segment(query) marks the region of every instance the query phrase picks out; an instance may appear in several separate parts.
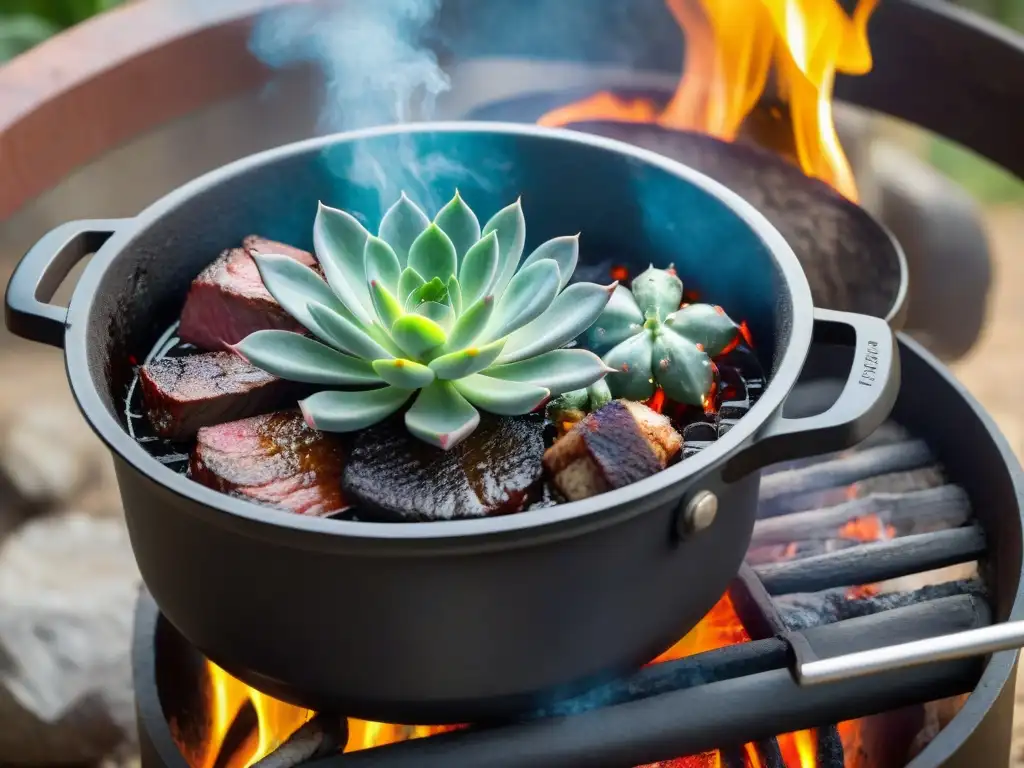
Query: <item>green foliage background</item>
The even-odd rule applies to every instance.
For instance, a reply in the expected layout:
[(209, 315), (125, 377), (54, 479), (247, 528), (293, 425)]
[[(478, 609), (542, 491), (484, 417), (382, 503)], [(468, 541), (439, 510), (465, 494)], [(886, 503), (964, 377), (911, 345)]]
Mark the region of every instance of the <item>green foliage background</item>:
[[(63, 29), (126, 0), (0, 0), (0, 64)], [(936, 167), (956, 180), (983, 202), (992, 203), (1024, 200), (1024, 184), (969, 152), (947, 141), (936, 139), (925, 142), (922, 152)], [(957, 4), (986, 15), (1024, 32), (1024, 0), (953, 0)], [(718, 0), (725, 3), (733, 0)]]
[(7, 60), (67, 27), (71, 26), (101, 11), (118, 4), (123, 0), (0, 0), (0, 62)]

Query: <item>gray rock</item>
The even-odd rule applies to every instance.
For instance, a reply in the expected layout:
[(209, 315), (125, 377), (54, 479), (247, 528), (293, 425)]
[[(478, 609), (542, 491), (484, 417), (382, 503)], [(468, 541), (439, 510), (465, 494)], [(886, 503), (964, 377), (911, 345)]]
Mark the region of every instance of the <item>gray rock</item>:
[(135, 737), (130, 656), (130, 640), (134, 606), (139, 580), (123, 521), (115, 517), (99, 518), (81, 511), (35, 517), (11, 534), (0, 549), (0, 724), (0, 765), (52, 765), (97, 762), (115, 751), (131, 750)]
[(98, 440), (82, 422), (82, 417), (75, 408), (53, 404), (44, 406), (20, 409), (10, 416), (0, 431), (0, 466), (14, 490), (26, 501), (39, 505), (46, 505), (70, 499), (73, 495), (95, 482), (106, 453)]

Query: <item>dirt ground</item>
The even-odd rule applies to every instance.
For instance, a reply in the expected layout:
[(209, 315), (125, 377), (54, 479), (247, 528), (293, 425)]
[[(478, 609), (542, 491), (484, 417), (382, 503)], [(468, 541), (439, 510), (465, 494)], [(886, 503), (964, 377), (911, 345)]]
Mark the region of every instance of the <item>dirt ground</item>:
[[(987, 220), (995, 264), (994, 288), (988, 321), (983, 337), (968, 357), (951, 366), (960, 379), (989, 411), (1020, 458), (1024, 461), (1024, 402), (1017, 384), (1024, 376), (1024, 263), (1020, 252), (1024, 237), (1024, 207), (1009, 207), (990, 211)], [(1018, 677), (1012, 768), (1024, 767), (1024, 680)]]

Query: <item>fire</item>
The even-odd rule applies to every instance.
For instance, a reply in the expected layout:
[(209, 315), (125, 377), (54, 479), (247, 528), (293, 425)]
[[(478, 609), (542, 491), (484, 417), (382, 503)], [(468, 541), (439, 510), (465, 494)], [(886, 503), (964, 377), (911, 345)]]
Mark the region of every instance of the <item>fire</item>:
[(884, 524), (877, 514), (869, 514), (862, 517), (855, 518), (844, 524), (839, 530), (839, 536), (843, 538), (854, 539), (858, 541), (868, 543), (891, 539), (896, 533), (894, 526)]
[(781, 137), (764, 143), (782, 143), (807, 175), (824, 180), (854, 202), (858, 197), (853, 175), (836, 133), (832, 114), (832, 93), (836, 73), (864, 74), (873, 67), (866, 26), (879, 0), (860, 0), (850, 16), (836, 0), (665, 0), (686, 38), (683, 76), (672, 99), (663, 107), (647, 99), (624, 99), (606, 91), (550, 112), (539, 119), (540, 124), (557, 126), (579, 121), (608, 119), (629, 122), (655, 123), (670, 129), (699, 131), (729, 141), (736, 141), (771, 83), (770, 100), (776, 100), (786, 107), (768, 110)]

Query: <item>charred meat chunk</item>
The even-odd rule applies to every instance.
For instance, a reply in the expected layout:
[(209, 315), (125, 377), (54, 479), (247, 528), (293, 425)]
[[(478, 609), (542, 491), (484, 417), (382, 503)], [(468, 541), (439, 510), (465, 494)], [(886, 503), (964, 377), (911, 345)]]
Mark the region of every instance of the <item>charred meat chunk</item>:
[(146, 415), (157, 434), (166, 439), (181, 441), (192, 439), (201, 427), (232, 421), (277, 409), (287, 404), (288, 398), (299, 396), (299, 388), (251, 365), (232, 353), (212, 352), (180, 357), (167, 357), (141, 366), (139, 375)]
[(411, 436), (400, 419), (392, 419), (365, 430), (356, 438), (343, 475), (343, 490), (359, 508), (359, 516), (371, 521), (417, 522), (479, 517), (517, 512), (532, 498), (540, 495), (544, 446), (542, 417), (538, 414), (505, 418), (482, 413), (480, 424), (473, 434), (447, 452)]
[(189, 474), (192, 479), (213, 489), (260, 503), (304, 515), (325, 516), (337, 513), (348, 507), (339, 482), (344, 462), (344, 445), (337, 436), (324, 434), (308, 427), (298, 410), (287, 410), (200, 429), (190, 459)]
[(252, 255), (273, 253), (288, 256), (307, 266), (314, 267), (316, 262), (312, 254), (294, 247), (250, 235), (243, 242), (243, 247), (226, 250), (193, 281), (182, 312), (179, 334), (182, 339), (202, 349), (216, 351), (237, 343), (253, 332), (270, 328), (303, 332), (303, 328), (286, 313), (265, 287)]
[(588, 415), (545, 452), (544, 466), (554, 486), (568, 500), (575, 501), (630, 484), (654, 474), (664, 468), (682, 449), (682, 439), (666, 417), (637, 402), (616, 400)]

